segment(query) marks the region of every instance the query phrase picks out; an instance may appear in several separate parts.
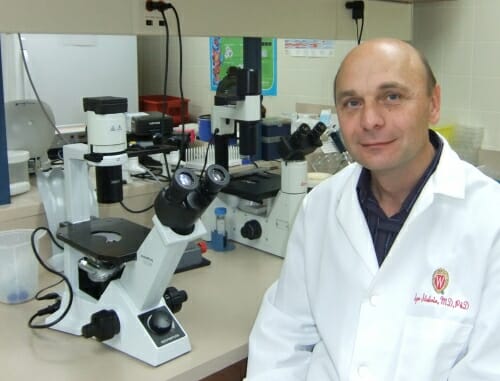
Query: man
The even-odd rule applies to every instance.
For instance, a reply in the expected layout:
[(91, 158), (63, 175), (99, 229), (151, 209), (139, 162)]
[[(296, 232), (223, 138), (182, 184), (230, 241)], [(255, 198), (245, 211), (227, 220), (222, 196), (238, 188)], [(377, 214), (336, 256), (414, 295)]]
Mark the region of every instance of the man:
[(250, 338), (247, 381), (312, 381), (363, 380), (448, 381), (500, 380), (500, 189), (498, 184), (458, 157), (444, 140), (427, 127), (438, 122), (440, 111), (440, 90), (426, 61), (412, 46), (399, 40), (379, 39), (362, 43), (346, 56), (337, 74), (334, 91), (339, 123), (347, 148), (356, 162), (318, 186), (305, 198), (291, 233), (280, 279), (267, 292)]

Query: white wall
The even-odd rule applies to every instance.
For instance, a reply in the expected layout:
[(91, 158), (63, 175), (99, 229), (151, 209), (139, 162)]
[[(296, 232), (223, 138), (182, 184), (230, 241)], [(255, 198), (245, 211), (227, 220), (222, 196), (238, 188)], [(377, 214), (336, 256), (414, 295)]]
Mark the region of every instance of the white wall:
[(497, 23), (500, 18), (500, 0), (455, 0), (442, 2), (414, 5), (414, 44), (421, 49), (428, 58), (442, 87), (442, 121), (474, 126), (484, 126), (483, 149), (500, 151), (500, 28)]
[[(24, 48), (30, 73), (40, 98), (48, 104), (54, 113), (56, 124), (60, 127), (71, 125), (83, 125), (85, 121), (82, 98), (98, 96), (115, 96), (128, 98), (128, 110), (134, 112), (138, 110), (137, 43), (135, 36), (74, 35), (54, 34), (22, 34)], [(25, 73), (17, 34), (3, 34), (2, 39), (2, 57), (3, 65), (5, 101), (36, 98)]]
[[(333, 104), (333, 79), (341, 60), (350, 49), (355, 46), (355, 41), (335, 41), (333, 56), (325, 58), (292, 57), (285, 54), (284, 40), (278, 39), (277, 51), (278, 81), (278, 96), (264, 97), (264, 103), (268, 116), (277, 116), (294, 112), (296, 103)], [(210, 90), (209, 42), (207, 37), (185, 37), (183, 41), (183, 79), (184, 97), (190, 99), (189, 110), (192, 118), (196, 120), (197, 116), (210, 113), (213, 102), (214, 92)], [(163, 90), (163, 68), (165, 49), (165, 37), (138, 37), (139, 65), (139, 93), (143, 95), (148, 94), (161, 94)], [(168, 91), (169, 95), (179, 96), (178, 77), (178, 45), (177, 40), (171, 40), (170, 49)]]

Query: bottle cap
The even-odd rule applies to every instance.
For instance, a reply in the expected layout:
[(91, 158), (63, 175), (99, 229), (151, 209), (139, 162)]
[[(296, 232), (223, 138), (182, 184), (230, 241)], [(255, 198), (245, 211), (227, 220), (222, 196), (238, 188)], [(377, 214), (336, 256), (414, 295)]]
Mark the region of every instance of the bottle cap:
[(225, 207), (219, 207), (215, 208), (215, 212), (214, 210), (216, 216), (225, 216), (227, 211)]

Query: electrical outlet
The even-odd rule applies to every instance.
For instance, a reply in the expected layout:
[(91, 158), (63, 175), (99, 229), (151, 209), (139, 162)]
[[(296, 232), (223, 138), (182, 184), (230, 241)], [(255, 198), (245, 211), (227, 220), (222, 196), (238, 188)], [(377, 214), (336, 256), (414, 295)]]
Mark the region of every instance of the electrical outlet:
[[(165, 35), (165, 30), (163, 18), (160, 12), (156, 10), (149, 10), (147, 5), (151, 0), (135, 0), (136, 6), (135, 13), (135, 26), (136, 34), (141, 35)], [(158, 4), (158, 1), (153, 2)]]

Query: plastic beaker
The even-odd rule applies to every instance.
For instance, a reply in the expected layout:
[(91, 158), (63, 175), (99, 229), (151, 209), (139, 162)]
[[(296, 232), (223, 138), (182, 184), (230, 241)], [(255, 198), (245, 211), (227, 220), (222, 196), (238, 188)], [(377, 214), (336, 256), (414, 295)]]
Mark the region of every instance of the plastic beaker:
[[(39, 281), (38, 276), (38, 262), (33, 252), (31, 245), (31, 239), (32, 229), (0, 231), (0, 302), (11, 304), (21, 303), (32, 299), (38, 290)], [(35, 242), (37, 251), (39, 247), (39, 240), (45, 235), (45, 231), (40, 231), (36, 233)]]

